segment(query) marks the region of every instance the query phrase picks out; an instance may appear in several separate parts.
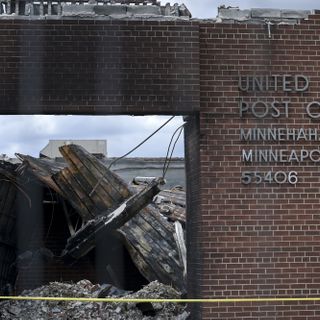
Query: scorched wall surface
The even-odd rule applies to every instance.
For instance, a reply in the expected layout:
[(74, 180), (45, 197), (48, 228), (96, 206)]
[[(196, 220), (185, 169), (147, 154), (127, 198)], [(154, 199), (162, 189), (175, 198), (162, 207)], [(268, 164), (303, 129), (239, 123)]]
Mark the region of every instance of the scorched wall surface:
[[(200, 72), (201, 76), (200, 139), (201, 203), (201, 230), (198, 235), (200, 239), (203, 258), (202, 270), (198, 277), (201, 282), (201, 296), (205, 298), (294, 297), (314, 297), (320, 294), (320, 175), (318, 163), (307, 158), (299, 162), (292, 158), (288, 161), (247, 161), (241, 158), (243, 150), (277, 149), (294, 150), (311, 150), (319, 148), (319, 141), (284, 139), (253, 141), (241, 139), (239, 130), (248, 128), (320, 129), (319, 108), (317, 102), (309, 107), (313, 117), (307, 114), (307, 105), (313, 101), (320, 101), (319, 85), (320, 81), (320, 15), (316, 14), (297, 25), (272, 26), (270, 38), (266, 24), (238, 24), (200, 23)], [(266, 303), (250, 303), (204, 304), (202, 310), (202, 319), (320, 319), (320, 304), (311, 302), (270, 302)], [(244, 76), (261, 76), (288, 75), (285, 81), (296, 75), (302, 75), (309, 80), (309, 88), (303, 91), (296, 91), (286, 83), (284, 89), (247, 91), (239, 89), (238, 78)], [(265, 106), (261, 105), (255, 110), (256, 116), (249, 110), (240, 115), (240, 104), (242, 100), (249, 105), (258, 100), (268, 103), (276, 101), (287, 102), (288, 109), (283, 104), (279, 110), (272, 109), (264, 116)], [(288, 175), (291, 171), (298, 178), (280, 184), (265, 177), (270, 170), (272, 176), (281, 171)], [(253, 181), (249, 184), (245, 175), (241, 182), (241, 176), (248, 172)], [(262, 182), (259, 177), (254, 178), (254, 172), (262, 173)], [(281, 183), (284, 175), (280, 172), (276, 177)], [(307, 81), (300, 79), (300, 89)]]
[(0, 38), (1, 42), (0, 61), (0, 114), (131, 114), (184, 114), (199, 110), (199, 73), (198, 24), (180, 21), (114, 21), (76, 19), (56, 20), (10, 20), (2, 19), (0, 23)]

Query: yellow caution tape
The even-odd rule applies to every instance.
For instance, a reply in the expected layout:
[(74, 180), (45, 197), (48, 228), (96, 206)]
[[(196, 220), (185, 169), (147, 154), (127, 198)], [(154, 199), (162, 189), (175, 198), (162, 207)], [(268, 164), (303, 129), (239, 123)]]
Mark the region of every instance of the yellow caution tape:
[(98, 302), (121, 303), (148, 303), (146, 302), (155, 303), (234, 303), (257, 302), (297, 302), (310, 301), (315, 302), (320, 301), (320, 297), (305, 297), (287, 298), (283, 297), (277, 298), (270, 298), (266, 297), (262, 298), (233, 298), (211, 299), (144, 299), (122, 298), (87, 298), (65, 297), (43, 297), (21, 296), (0, 296), (0, 300), (23, 300), (54, 301), (66, 301), (89, 302)]

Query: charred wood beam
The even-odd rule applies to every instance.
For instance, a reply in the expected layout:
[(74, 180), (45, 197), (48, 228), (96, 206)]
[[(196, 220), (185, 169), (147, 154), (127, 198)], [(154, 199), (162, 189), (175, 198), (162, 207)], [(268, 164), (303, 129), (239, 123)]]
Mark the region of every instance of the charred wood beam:
[(181, 262), (174, 237), (174, 226), (164, 218), (154, 206), (148, 206), (119, 229), (125, 240), (124, 242), (131, 256), (133, 261), (143, 276), (150, 281), (157, 280), (165, 284), (171, 285), (183, 292), (186, 290), (186, 284), (183, 275), (183, 265)]
[(10, 181), (16, 183), (16, 179), (17, 179), (16, 175), (15, 175), (9, 171), (1, 167), (0, 168), (0, 175), (1, 175), (9, 180), (7, 181), (10, 182)]
[(175, 232), (174, 237), (177, 244), (178, 249), (180, 258), (183, 264), (184, 268), (183, 276), (186, 277), (187, 273), (187, 253), (185, 240), (184, 231), (180, 222), (178, 221), (177, 221), (174, 223), (175, 227)]
[(129, 191), (123, 186), (123, 182), (95, 157), (82, 148), (76, 145), (67, 145), (59, 149), (67, 163), (68, 167), (53, 175), (52, 178), (56, 184), (63, 192), (66, 196), (65, 197), (77, 211), (84, 221), (88, 221), (98, 215), (102, 212), (122, 202), (131, 195)]
[(92, 199), (88, 198), (87, 193), (82, 183), (77, 181), (79, 180), (70, 172), (69, 168), (65, 168), (60, 172), (52, 176), (53, 179), (71, 205), (75, 208), (84, 221), (87, 221), (94, 218), (95, 214), (93, 213), (94, 203)]
[(63, 209), (66, 219), (68, 226), (69, 231), (71, 236), (74, 236), (75, 232), (75, 228), (74, 228), (72, 223), (71, 220), (70, 214), (68, 210), (67, 206), (64, 199), (61, 199), (61, 201)]
[(186, 221), (186, 209), (172, 204), (159, 204), (158, 207), (161, 213), (168, 217), (169, 221), (178, 221), (185, 225)]
[(69, 238), (66, 246), (61, 256), (68, 258), (71, 257), (75, 259), (79, 259), (95, 247), (97, 239), (103, 234), (106, 234), (121, 227), (135, 215), (152, 201), (153, 197), (160, 192), (159, 186), (160, 180), (155, 180), (143, 190), (127, 199), (118, 207), (110, 212), (100, 215), (95, 219), (88, 222), (85, 226), (75, 233), (75, 235)]
[(178, 206), (185, 207), (186, 205), (186, 201), (185, 192), (179, 191), (164, 190), (156, 197), (155, 202), (156, 203), (171, 203), (175, 205), (180, 205)]
[[(76, 145), (69, 145), (58, 148), (71, 169), (73, 167), (75, 171), (80, 173), (90, 186), (90, 192), (87, 193), (94, 199), (95, 196), (99, 196), (104, 202), (104, 206), (109, 207), (114, 206), (114, 203), (119, 203), (130, 196), (130, 193), (126, 187), (124, 181), (114, 174), (100, 161), (95, 157), (91, 155), (84, 149)], [(93, 190), (95, 191), (92, 195)]]
[[(153, 202), (159, 209), (161, 213), (167, 217), (169, 221), (173, 221), (173, 222), (177, 221), (181, 222), (184, 226), (186, 222), (186, 205), (185, 192), (178, 190), (162, 190), (159, 194), (154, 197)], [(137, 185), (133, 184), (133, 189), (137, 192), (143, 188), (143, 184)]]
[[(16, 166), (9, 163), (1, 163), (0, 171), (0, 182), (6, 182), (10, 184), (20, 191), (28, 201), (29, 205), (30, 208), (31, 206), (31, 200), (27, 192), (24, 190), (21, 177), (17, 175), (15, 171), (14, 171)], [(4, 179), (2, 178), (1, 177), (4, 177)]]
[(67, 164), (58, 162), (50, 159), (37, 159), (31, 156), (25, 155), (16, 152), (16, 156), (22, 161), (22, 163), (19, 168), (19, 171), (23, 174), (27, 170), (32, 174), (44, 184), (48, 186), (62, 196), (66, 196), (60, 189), (52, 179), (52, 175), (58, 172), (63, 169)]

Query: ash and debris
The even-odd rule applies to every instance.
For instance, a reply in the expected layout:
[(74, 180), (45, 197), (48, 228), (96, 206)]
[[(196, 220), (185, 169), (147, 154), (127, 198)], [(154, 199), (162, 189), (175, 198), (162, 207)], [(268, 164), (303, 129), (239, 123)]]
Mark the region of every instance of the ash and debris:
[[(65, 301), (42, 301), (14, 300), (0, 301), (0, 320), (46, 320), (50, 319), (69, 320), (77, 319), (86, 320), (92, 319), (99, 320), (109, 319), (116, 320), (147, 320), (151, 319), (162, 320), (184, 320), (188, 319), (189, 314), (186, 310), (186, 305), (175, 303), (143, 303), (129, 302), (117, 303), (95, 302)], [(88, 280), (82, 280), (76, 283), (67, 283), (53, 282), (47, 285), (31, 290), (27, 290), (22, 292), (21, 296), (42, 297), (68, 297), (91, 298), (100, 297), (103, 290), (105, 290), (105, 286), (95, 285)], [(171, 287), (162, 284), (157, 281), (153, 281), (137, 292), (123, 295), (123, 291), (113, 290), (113, 295), (109, 293), (108, 297), (117, 297), (121, 296), (130, 299), (146, 299), (150, 298), (159, 299), (165, 299), (167, 298), (176, 299), (180, 298), (181, 294)]]

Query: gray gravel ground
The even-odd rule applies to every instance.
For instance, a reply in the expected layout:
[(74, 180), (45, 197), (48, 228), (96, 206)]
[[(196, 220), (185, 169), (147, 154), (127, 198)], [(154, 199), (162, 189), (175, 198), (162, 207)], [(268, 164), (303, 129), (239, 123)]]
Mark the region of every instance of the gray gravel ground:
[[(73, 301), (47, 301), (8, 300), (0, 302), (0, 320), (12, 320), (16, 319), (23, 320), (45, 320), (49, 319), (64, 320), (69, 320), (78, 319), (85, 320), (89, 319), (102, 320), (147, 320), (151, 319), (162, 320), (186, 320), (189, 316), (185, 305), (173, 303), (154, 303), (150, 304), (126, 303), (85, 302)], [(87, 280), (82, 280), (75, 284), (54, 282), (36, 289), (25, 291), (21, 294), (22, 296), (59, 297), (97, 297), (103, 288), (99, 285), (95, 285)], [(128, 298), (157, 298), (161, 299), (170, 298), (180, 298), (180, 294), (169, 286), (167, 286), (155, 281), (136, 292), (123, 297)]]

